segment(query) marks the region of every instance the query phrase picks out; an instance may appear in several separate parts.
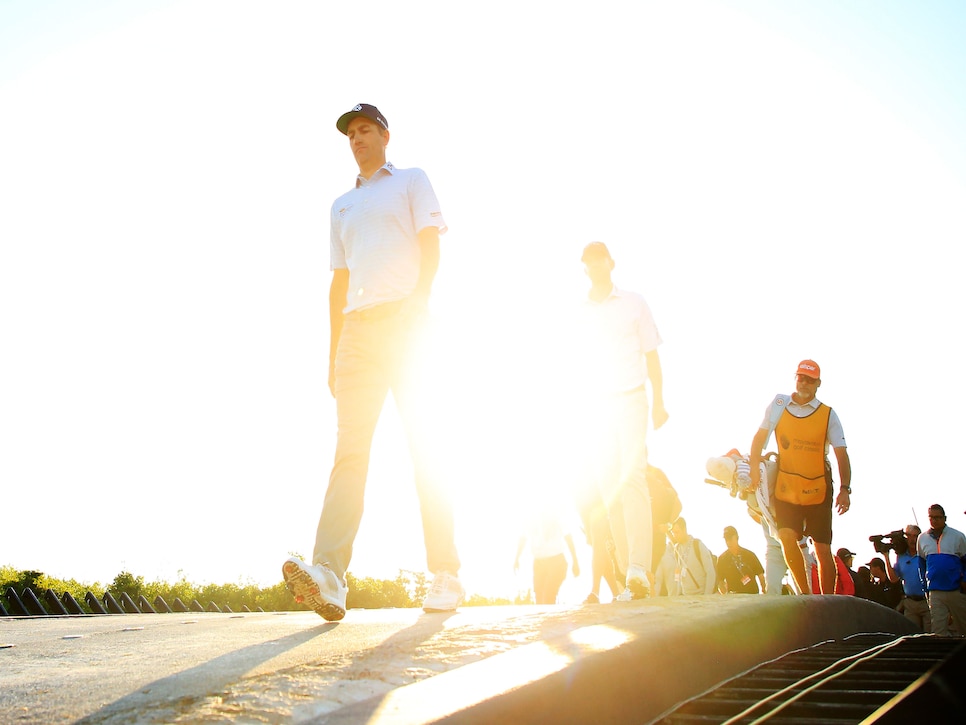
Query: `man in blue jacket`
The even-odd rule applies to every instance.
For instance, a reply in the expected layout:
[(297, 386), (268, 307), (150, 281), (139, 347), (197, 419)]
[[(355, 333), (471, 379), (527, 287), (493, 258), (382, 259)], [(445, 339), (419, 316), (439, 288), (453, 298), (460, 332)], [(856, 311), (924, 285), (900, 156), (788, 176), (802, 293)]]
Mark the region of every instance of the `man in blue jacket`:
[(887, 574), (890, 581), (894, 583), (901, 582), (903, 589), (903, 597), (898, 608), (904, 615), (924, 632), (931, 632), (931, 621), (925, 587), (926, 568), (924, 560), (917, 555), (918, 540), (921, 534), (921, 528), (914, 524), (908, 524), (903, 531), (906, 544), (904, 552), (901, 548), (895, 548), (896, 562), (894, 567), (891, 562), (892, 549), (886, 552), (885, 559)]
[(945, 511), (941, 505), (933, 504), (928, 510), (931, 529), (918, 538), (918, 555), (925, 560), (928, 595), (933, 635), (951, 636), (949, 624), (950, 617), (959, 634), (966, 634), (966, 551), (966, 535), (946, 525)]

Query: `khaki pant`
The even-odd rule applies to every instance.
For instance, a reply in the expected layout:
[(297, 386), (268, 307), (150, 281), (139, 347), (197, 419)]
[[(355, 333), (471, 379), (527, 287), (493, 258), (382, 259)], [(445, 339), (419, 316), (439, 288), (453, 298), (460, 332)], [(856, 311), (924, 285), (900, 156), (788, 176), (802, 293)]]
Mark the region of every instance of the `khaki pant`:
[(414, 464), (416, 489), (420, 505), (428, 568), (434, 574), (444, 570), (457, 575), (460, 564), (455, 547), (452, 509), (446, 490), (441, 486), (433, 455), (429, 455), (431, 416), (426, 416), (427, 404), (421, 397), (420, 369), (412, 364), (416, 356), (421, 328), (397, 302), (347, 314), (337, 350), (335, 369), (335, 390), (338, 424), (336, 452), (317, 532), (313, 563), (327, 563), (338, 576), (344, 576), (351, 558), (353, 543), (360, 524), (373, 435), (388, 392), (392, 392), (405, 427)]
[(929, 606), (932, 623), (932, 633), (941, 636), (952, 636), (949, 624), (950, 617), (958, 634), (966, 636), (966, 596), (958, 590), (950, 591), (935, 591), (929, 591)]
[(597, 444), (594, 448), (595, 464), (593, 470), (607, 513), (615, 545), (618, 564), (626, 575), (628, 564), (637, 566), (648, 572), (652, 570), (653, 530), (650, 494), (646, 477), (647, 463), (646, 438), (649, 408), (646, 390), (642, 387), (634, 391), (611, 396), (603, 400), (597, 418)]
[(904, 616), (919, 627), (922, 631), (927, 633), (931, 632), (931, 620), (928, 601), (924, 599), (922, 600), (915, 600), (905, 596), (900, 603), (898, 608)]

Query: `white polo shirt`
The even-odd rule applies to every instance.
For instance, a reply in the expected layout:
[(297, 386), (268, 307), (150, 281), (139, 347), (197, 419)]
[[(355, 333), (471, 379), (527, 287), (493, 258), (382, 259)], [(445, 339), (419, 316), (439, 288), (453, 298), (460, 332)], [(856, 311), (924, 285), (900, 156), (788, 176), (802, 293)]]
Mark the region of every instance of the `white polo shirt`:
[[(819, 408), (820, 402), (816, 397), (805, 404), (798, 404), (793, 400), (791, 395), (778, 394), (769, 406), (760, 427), (768, 431), (770, 436), (776, 428), (783, 411), (787, 409), (790, 414), (799, 418), (806, 417)], [(826, 454), (830, 444), (833, 448), (842, 447), (847, 447), (842, 426), (836, 412), (832, 408), (829, 419), (826, 443)]]
[(398, 169), (388, 162), (368, 180), (358, 175), (355, 187), (335, 200), (331, 208), (330, 269), (349, 269), (349, 285), (345, 312), (403, 299), (414, 292), (419, 275), (421, 258), (417, 233), (426, 227), (437, 227), (442, 235), (447, 230), (437, 199), (427, 176), (420, 168)]
[(614, 285), (609, 296), (600, 302), (586, 299), (581, 308), (584, 344), (592, 379), (601, 393), (621, 393), (631, 391), (644, 385), (647, 378), (646, 353), (656, 349), (662, 341), (648, 305), (642, 296), (636, 293), (619, 289)]

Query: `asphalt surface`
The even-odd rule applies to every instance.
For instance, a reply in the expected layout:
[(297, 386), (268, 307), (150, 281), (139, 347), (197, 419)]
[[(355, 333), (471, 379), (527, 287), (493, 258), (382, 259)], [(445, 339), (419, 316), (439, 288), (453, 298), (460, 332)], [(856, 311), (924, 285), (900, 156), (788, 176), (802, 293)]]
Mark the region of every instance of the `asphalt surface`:
[(326, 623), (313, 613), (177, 614), (109, 615), (78, 617), (0, 618), (0, 723), (214, 723), (320, 723), (529, 722), (647, 722), (677, 703), (759, 663), (799, 647), (865, 630), (909, 634), (911, 625), (895, 612), (852, 597), (724, 597), (716, 596), (579, 607), (470, 607), (451, 614), (426, 614), (416, 609), (350, 610), (342, 622)]

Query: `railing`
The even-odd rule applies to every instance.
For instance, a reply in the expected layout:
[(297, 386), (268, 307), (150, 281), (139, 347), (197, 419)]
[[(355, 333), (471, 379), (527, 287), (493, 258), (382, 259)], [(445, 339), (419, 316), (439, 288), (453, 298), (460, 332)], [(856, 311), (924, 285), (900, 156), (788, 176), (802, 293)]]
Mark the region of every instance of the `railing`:
[[(68, 591), (59, 597), (52, 589), (48, 589), (39, 596), (28, 586), (19, 594), (11, 585), (0, 599), (0, 616), (85, 616), (105, 614), (124, 614), (192, 612), (234, 613), (227, 604), (220, 606), (211, 600), (205, 608), (196, 598), (187, 604), (177, 597), (170, 606), (159, 594), (151, 603), (141, 594), (136, 601), (125, 591), (117, 597), (106, 591), (101, 599), (89, 591), (85, 594), (86, 611)], [(264, 611), (261, 607), (251, 609), (246, 605), (242, 605), (241, 612)]]

